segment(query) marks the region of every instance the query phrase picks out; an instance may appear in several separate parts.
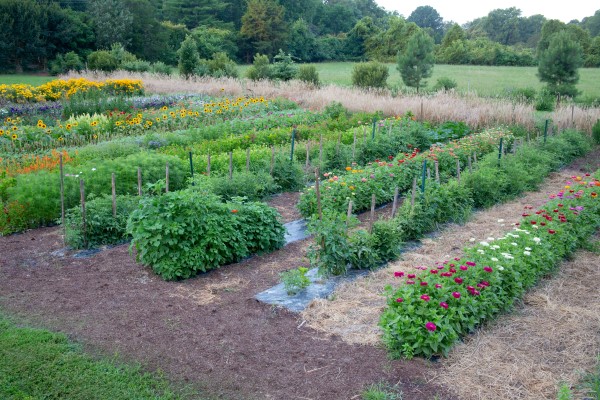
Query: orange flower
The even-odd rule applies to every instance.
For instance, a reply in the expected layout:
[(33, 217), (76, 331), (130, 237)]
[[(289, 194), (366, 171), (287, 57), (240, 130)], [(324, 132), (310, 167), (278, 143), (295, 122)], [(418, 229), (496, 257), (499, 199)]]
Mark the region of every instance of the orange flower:
[(239, 211), (236, 209), (232, 209), (231, 211), (232, 213), (236, 213)]

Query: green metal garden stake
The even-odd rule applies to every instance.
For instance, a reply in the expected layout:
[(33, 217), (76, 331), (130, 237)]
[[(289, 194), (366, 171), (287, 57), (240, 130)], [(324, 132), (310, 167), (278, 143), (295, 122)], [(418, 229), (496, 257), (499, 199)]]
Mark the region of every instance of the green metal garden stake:
[(290, 162), (292, 162), (293, 161), (294, 149), (295, 142), (296, 128), (293, 128), (292, 133), (291, 143), (291, 147)]
[(544, 144), (546, 144), (547, 135), (549, 120), (547, 119), (545, 120), (544, 137)]
[(189, 159), (190, 167), (192, 182), (192, 186), (195, 186), (194, 177), (193, 159), (192, 153), (190, 150), (189, 155)]
[(426, 176), (427, 168), (427, 160), (424, 160), (423, 163), (422, 175), (422, 179), (421, 190), (424, 195), (425, 189)]
[(374, 116), (372, 124), (372, 138), (373, 140), (375, 136), (376, 124), (377, 119)]
[(502, 155), (503, 142), (503, 138), (500, 138), (499, 148), (498, 157), (498, 165), (500, 165), (500, 163)]

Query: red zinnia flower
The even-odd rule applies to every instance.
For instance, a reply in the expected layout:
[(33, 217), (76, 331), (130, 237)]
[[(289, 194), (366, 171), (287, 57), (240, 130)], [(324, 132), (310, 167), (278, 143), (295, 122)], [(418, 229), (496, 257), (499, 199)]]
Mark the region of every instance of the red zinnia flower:
[(441, 302), (439, 303), (440, 307), (441, 307), (445, 309), (448, 309), (449, 306), (448, 305), (446, 302)]
[(424, 294), (419, 297), (426, 302), (430, 301), (430, 297), (428, 295)]
[(420, 284), (422, 286), (428, 286), (428, 283), (425, 281), (421, 281)]
[(403, 277), (405, 273), (402, 271), (395, 271), (394, 273), (394, 277)]
[(493, 270), (491, 267), (487, 266), (483, 268), (484, 270), (485, 271), (491, 273)]
[(411, 280), (407, 280), (406, 283), (407, 284), (411, 284), (411, 285), (415, 283), (415, 282)]
[(457, 277), (453, 280), (458, 284), (462, 284), (463, 283), (463, 279), (459, 277)]
[(436, 330), (437, 329), (436, 325), (432, 322), (427, 322), (425, 325), (425, 326), (427, 330), (432, 332)]
[(557, 232), (555, 230), (551, 229), (549, 229), (548, 232), (550, 234), (554, 234)]
[(458, 292), (453, 292), (452, 295), (454, 298), (459, 299), (461, 296), (462, 295)]
[(409, 274), (406, 276), (410, 279), (413, 279), (417, 276), (414, 274)]
[(398, 298), (397, 297), (396, 302), (400, 303), (404, 301), (403, 298)]
[(476, 264), (476, 263), (468, 261), (467, 263), (466, 261), (466, 265), (471, 266), (475, 266)]
[(438, 288), (442, 288), (442, 285), (440, 284), (435, 284), (435, 288), (440, 289)]

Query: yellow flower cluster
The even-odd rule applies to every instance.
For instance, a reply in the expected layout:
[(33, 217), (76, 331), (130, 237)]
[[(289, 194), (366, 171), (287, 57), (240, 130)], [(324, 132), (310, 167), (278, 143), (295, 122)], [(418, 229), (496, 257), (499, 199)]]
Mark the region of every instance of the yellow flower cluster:
[(94, 89), (106, 92), (112, 94), (120, 94), (131, 95), (143, 93), (143, 82), (140, 80), (122, 79), (118, 80), (107, 80), (104, 82), (97, 82), (88, 80), (84, 78), (61, 80), (54, 80), (36, 87), (26, 84), (0, 85), (0, 99), (18, 103), (31, 102), (53, 101), (69, 97), (76, 93), (88, 91)]

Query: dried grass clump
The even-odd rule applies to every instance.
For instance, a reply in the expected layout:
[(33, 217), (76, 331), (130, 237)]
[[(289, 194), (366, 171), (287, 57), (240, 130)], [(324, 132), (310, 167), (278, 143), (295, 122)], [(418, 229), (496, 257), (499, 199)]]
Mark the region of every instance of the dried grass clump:
[(423, 272), (414, 268), (421, 265), (430, 266), (436, 262), (446, 260), (452, 257), (463, 257), (462, 249), (470, 244), (471, 237), (479, 241), (492, 237), (498, 237), (511, 230), (514, 223), (519, 222), (524, 205), (540, 206), (546, 202), (549, 194), (557, 191), (563, 186), (566, 178), (578, 172), (573, 170), (564, 170), (559, 173), (552, 174), (537, 192), (531, 192), (518, 199), (475, 214), (471, 221), (462, 226), (448, 225), (435, 239), (423, 239), (421, 247), (403, 254), (403, 259), (390, 264), (385, 268), (356, 281), (343, 285), (336, 290), (333, 301), (320, 299), (313, 301), (302, 314), (308, 325), (320, 331), (340, 336), (347, 343), (372, 345), (378, 343), (380, 338), (379, 319), (381, 312), (385, 306), (385, 299), (382, 295), (383, 289), (386, 285), (399, 285), (398, 280), (393, 278), (393, 272), (400, 270), (418, 274)]
[[(505, 124), (519, 124), (530, 130), (535, 128), (534, 109), (529, 105), (517, 103), (508, 100), (482, 98), (472, 94), (462, 95), (450, 92), (440, 92), (430, 95), (409, 95), (394, 97), (386, 90), (367, 91), (354, 88), (331, 85), (316, 88), (299, 81), (282, 82), (262, 81), (228, 78), (200, 78), (187, 80), (174, 76), (162, 76), (146, 73), (132, 73), (121, 71), (110, 74), (104, 74), (87, 71), (82, 73), (70, 73), (61, 77), (65, 79), (83, 77), (91, 80), (120, 79), (142, 79), (147, 93), (204, 93), (217, 96), (224, 94), (231, 96), (263, 96), (268, 98), (283, 97), (296, 102), (306, 108), (319, 110), (333, 102), (339, 102), (352, 111), (381, 111), (387, 116), (402, 115), (410, 111), (419, 119), (439, 123), (450, 120), (462, 121), (477, 129)], [(571, 120), (571, 106), (557, 110), (551, 117), (560, 129), (573, 126), (591, 134), (591, 127), (600, 115), (600, 110), (575, 107)]]
[[(462, 399), (529, 399), (533, 400), (556, 399), (558, 387), (561, 382), (574, 386), (581, 376), (581, 371), (591, 371), (595, 366), (600, 345), (600, 293), (597, 288), (597, 283), (600, 279), (600, 256), (581, 250), (573, 260), (562, 265), (559, 277), (547, 281), (540, 287), (526, 295), (523, 305), (517, 308), (516, 312), (499, 318), (492, 326), (481, 330), (454, 349), (432, 378), (439, 383), (445, 384)], [(576, 398), (584, 398), (580, 392)]]
[(248, 281), (240, 278), (233, 278), (206, 284), (202, 284), (202, 287), (197, 287), (197, 285), (192, 285), (185, 283), (177, 284), (170, 296), (179, 298), (188, 299), (195, 304), (200, 305), (207, 305), (219, 300), (219, 294), (228, 290), (238, 290), (248, 285)]

